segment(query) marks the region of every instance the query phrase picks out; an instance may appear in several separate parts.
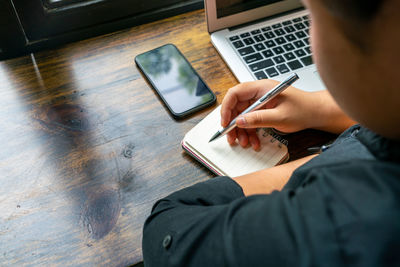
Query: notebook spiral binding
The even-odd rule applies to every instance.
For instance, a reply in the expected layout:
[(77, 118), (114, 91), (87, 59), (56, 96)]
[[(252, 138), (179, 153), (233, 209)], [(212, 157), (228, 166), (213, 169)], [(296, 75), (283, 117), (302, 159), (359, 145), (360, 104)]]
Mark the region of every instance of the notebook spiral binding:
[(282, 144), (286, 146), (288, 146), (288, 140), (284, 139), (281, 135), (277, 134), (272, 128), (261, 128), (258, 130), (262, 130), (263, 131), (262, 134), (264, 137), (268, 135), (273, 136), (271, 137), (275, 138), (270, 141), (274, 143), (274, 139), (276, 140), (280, 142)]

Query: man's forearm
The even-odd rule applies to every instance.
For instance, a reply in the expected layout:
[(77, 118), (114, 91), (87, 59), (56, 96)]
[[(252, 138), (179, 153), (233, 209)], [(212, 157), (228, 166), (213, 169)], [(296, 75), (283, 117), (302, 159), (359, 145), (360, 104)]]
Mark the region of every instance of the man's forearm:
[(291, 176), (295, 169), (296, 169), (310, 160), (317, 155), (312, 155), (303, 158), (280, 165), (270, 168), (266, 169), (256, 172), (233, 178), (242, 188), (245, 195), (247, 196), (257, 194), (268, 194), (275, 190), (281, 190), (287, 182)]

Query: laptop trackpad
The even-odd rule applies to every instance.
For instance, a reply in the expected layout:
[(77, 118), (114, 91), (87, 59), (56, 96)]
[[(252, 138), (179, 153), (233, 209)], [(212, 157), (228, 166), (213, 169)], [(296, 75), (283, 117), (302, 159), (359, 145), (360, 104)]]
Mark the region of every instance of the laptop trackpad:
[(294, 83), (294, 87), (296, 87), (305, 91), (317, 91), (325, 89), (325, 87), (320, 76), (318, 71), (316, 69), (315, 65), (313, 65), (308, 68), (297, 71), (298, 76), (299, 75), (300, 79)]

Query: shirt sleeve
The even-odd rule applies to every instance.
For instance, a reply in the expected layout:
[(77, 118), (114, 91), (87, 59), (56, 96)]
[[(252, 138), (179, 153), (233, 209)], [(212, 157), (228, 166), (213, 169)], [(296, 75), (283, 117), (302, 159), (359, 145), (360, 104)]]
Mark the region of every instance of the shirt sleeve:
[(234, 181), (227, 177), (219, 177), (200, 183), (177, 192), (157, 202), (154, 206), (150, 216), (145, 223), (143, 235), (143, 254), (145, 266), (311, 266), (318, 262), (328, 262), (333, 265), (338, 263), (339, 250), (334, 241), (335, 237), (329, 214), (325, 210), (323, 198), (316, 187), (310, 186), (296, 190), (285, 190), (267, 195), (259, 195), (248, 197), (244, 197), (241, 187)]

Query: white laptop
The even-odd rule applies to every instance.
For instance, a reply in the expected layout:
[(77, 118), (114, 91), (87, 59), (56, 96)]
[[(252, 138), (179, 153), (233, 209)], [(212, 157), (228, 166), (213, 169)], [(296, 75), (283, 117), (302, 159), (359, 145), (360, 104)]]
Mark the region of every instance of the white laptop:
[(205, 0), (205, 5), (208, 30), (211, 35), (211, 41), (239, 81), (242, 82), (268, 78), (281, 81), (291, 73), (296, 72), (300, 78), (294, 86), (306, 91), (317, 91), (325, 88), (312, 61), (309, 39), (309, 20), (308, 11), (303, 8), (299, 0)]

